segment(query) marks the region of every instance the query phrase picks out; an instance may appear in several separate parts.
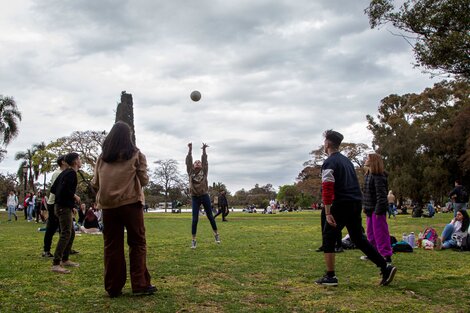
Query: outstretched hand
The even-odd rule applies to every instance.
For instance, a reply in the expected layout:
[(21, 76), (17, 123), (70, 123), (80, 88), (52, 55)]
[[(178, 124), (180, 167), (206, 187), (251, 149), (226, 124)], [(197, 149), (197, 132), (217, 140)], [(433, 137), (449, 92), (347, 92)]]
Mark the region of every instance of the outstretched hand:
[(201, 149), (205, 150), (205, 149), (209, 147), (210, 146), (205, 143), (204, 142)]

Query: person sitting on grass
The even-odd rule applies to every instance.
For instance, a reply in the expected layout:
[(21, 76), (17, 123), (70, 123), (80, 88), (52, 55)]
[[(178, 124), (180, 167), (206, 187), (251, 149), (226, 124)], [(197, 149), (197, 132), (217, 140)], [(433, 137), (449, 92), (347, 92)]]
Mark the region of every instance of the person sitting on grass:
[(84, 219), (83, 224), (80, 228), (81, 231), (85, 233), (101, 233), (97, 216), (95, 214), (92, 209), (88, 209), (85, 215)]
[(445, 226), (443, 231), (441, 237), (437, 238), (436, 245), (437, 250), (453, 248), (459, 247), (462, 239), (466, 236), (468, 232), (470, 219), (467, 211), (463, 209), (459, 209), (456, 213), (455, 217), (450, 223)]

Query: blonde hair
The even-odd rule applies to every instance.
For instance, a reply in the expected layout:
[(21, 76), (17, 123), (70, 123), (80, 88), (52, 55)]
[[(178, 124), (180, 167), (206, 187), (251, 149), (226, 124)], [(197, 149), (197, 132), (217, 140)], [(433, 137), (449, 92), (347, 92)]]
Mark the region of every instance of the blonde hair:
[(368, 155), (369, 160), (368, 168), (368, 173), (373, 174), (384, 174), (384, 166), (382, 156), (376, 153), (372, 153)]

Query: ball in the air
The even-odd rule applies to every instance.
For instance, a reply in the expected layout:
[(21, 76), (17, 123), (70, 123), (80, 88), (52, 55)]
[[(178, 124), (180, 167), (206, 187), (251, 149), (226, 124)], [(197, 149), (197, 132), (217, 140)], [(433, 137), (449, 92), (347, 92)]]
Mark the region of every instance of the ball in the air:
[(196, 102), (200, 100), (201, 98), (201, 94), (200, 92), (196, 90), (197, 91), (193, 91), (190, 95), (191, 100), (192, 100)]

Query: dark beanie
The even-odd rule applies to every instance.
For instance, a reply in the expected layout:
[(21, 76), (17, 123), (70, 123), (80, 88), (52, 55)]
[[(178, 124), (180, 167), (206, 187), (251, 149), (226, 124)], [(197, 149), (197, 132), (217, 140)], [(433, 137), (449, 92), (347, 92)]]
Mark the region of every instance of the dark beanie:
[(325, 133), (325, 138), (335, 144), (339, 146), (341, 143), (344, 137), (342, 134), (336, 131), (332, 130), (327, 130)]

